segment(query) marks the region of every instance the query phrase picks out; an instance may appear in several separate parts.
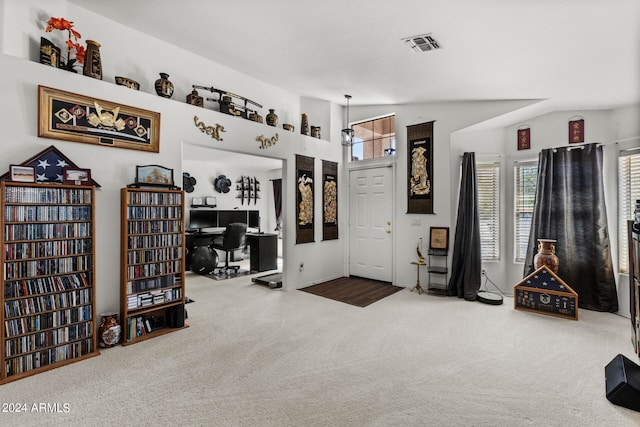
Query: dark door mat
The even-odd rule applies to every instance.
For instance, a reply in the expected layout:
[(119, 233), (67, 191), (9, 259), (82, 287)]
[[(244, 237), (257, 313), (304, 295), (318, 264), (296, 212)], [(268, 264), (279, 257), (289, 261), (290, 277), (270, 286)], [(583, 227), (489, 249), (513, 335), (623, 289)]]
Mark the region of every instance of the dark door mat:
[(256, 284), (266, 285), (272, 288), (282, 288), (282, 272), (278, 272), (259, 277), (252, 278), (252, 282)]
[(350, 277), (344, 277), (299, 289), (301, 291), (309, 293), (360, 307), (365, 307), (373, 303), (397, 292), (405, 288), (395, 286), (387, 282), (352, 276)]

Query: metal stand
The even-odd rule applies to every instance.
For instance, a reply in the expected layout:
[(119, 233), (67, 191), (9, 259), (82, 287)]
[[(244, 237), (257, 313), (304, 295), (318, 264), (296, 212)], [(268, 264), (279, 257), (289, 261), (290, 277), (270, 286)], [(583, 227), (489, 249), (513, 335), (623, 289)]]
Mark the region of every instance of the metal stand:
[(420, 270), (420, 266), (423, 266), (427, 264), (423, 261), (414, 261), (410, 264), (416, 265), (417, 271), (417, 279), (416, 284), (411, 290), (412, 293), (416, 289), (419, 295), (420, 294), (425, 290), (421, 287), (420, 282), (419, 274)]

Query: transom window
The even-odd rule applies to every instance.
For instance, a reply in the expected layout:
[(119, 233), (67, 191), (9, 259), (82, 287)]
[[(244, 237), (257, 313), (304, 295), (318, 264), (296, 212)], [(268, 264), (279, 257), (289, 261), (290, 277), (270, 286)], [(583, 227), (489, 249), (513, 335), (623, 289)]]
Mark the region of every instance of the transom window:
[(395, 132), (395, 114), (383, 117), (352, 124), (352, 128), (354, 132), (353, 141), (351, 148), (351, 157), (352, 161), (364, 160), (390, 156), (395, 156), (396, 149)]

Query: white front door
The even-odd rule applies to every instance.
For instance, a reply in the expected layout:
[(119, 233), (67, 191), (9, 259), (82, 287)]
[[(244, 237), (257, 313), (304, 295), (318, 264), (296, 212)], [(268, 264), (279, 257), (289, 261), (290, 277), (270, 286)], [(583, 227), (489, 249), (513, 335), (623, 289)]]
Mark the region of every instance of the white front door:
[(392, 282), (393, 256), (392, 233), (393, 192), (392, 167), (375, 168), (350, 171), (350, 204), (349, 209), (350, 248), (349, 269), (350, 275), (358, 276), (383, 281)]

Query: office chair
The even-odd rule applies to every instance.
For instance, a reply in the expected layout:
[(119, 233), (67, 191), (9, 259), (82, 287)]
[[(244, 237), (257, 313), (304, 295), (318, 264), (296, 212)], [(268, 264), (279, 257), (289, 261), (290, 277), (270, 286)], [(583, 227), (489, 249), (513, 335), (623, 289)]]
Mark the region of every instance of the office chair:
[(225, 265), (218, 270), (227, 273), (231, 270), (237, 272), (240, 266), (236, 265), (232, 266), (229, 265), (230, 253), (237, 250), (243, 249), (245, 245), (245, 240), (247, 224), (243, 223), (233, 223), (228, 224), (222, 236), (214, 238), (212, 246), (215, 249), (221, 250), (225, 252)]

